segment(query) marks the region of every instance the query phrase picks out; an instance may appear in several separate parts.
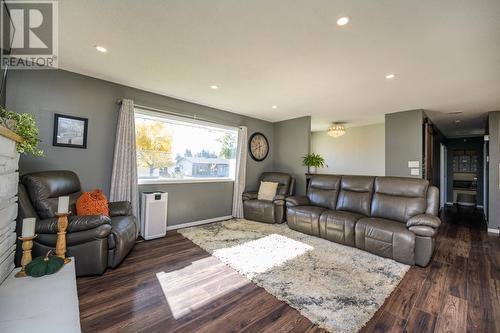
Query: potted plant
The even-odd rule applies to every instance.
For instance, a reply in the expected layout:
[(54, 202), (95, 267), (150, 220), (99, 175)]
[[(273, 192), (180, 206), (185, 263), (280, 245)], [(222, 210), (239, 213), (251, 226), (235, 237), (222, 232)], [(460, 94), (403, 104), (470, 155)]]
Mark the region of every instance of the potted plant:
[(39, 131), (36, 125), (33, 115), (26, 113), (21, 114), (7, 110), (0, 106), (0, 126), (3, 126), (20, 136), (24, 140), (17, 144), (17, 151), (22, 154), (31, 154), (35, 156), (43, 156), (43, 151), (38, 148), (38, 144), (41, 140), (39, 138)]
[(303, 157), (303, 165), (307, 166), (308, 168), (308, 172), (311, 173), (316, 173), (317, 169), (318, 168), (327, 167), (325, 160), (321, 155), (315, 153), (311, 153), (304, 156)]

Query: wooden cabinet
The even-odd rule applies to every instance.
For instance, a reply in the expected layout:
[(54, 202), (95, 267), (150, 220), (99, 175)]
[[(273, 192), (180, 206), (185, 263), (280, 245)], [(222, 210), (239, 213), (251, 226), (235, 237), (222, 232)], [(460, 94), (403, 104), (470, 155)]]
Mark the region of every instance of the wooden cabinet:
[(21, 140), (18, 136), (4, 128), (0, 126), (0, 282), (1, 284), (14, 268), (14, 258), (16, 246), (16, 235), (15, 231), (16, 225), (16, 219), (18, 211), (17, 202), (17, 197), (18, 181), (19, 177), (18, 172), (19, 155), (16, 149), (16, 140)]

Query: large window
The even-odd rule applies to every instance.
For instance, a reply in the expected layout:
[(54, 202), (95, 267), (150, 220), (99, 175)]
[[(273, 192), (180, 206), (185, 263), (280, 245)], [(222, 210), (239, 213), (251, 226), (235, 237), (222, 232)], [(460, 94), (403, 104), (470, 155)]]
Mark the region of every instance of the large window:
[(234, 180), (235, 172), (235, 160), (237, 140), (237, 129), (194, 120), (187, 120), (183, 118), (135, 109), (137, 160), (139, 183), (178, 182), (185, 182)]

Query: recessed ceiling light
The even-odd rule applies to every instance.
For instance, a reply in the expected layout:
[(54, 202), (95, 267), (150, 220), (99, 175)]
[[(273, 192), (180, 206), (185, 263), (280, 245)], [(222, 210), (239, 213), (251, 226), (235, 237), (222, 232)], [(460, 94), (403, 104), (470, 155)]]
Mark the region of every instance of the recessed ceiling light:
[(105, 47), (97, 45), (96, 47), (95, 45), (96, 50), (102, 53), (106, 53), (107, 51), (107, 49)]
[(343, 26), (349, 23), (350, 19), (349, 17), (345, 16), (338, 18), (337, 22), (336, 22), (338, 26)]
[(277, 109), (277, 105), (272, 105), (272, 109)]
[(458, 118), (456, 121), (455, 119), (455, 124), (460, 124), (461, 122), (460, 118), (459, 120)]
[(386, 79), (391, 79), (395, 78), (395, 74), (391, 73), (387, 74), (385, 76)]
[(211, 85), (210, 88), (214, 90), (217, 90), (219, 87), (216, 85)]

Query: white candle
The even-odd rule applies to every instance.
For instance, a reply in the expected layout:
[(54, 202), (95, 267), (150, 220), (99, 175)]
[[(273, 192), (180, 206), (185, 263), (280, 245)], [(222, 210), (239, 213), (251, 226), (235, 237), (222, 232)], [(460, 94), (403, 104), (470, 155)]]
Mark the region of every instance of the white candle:
[(69, 196), (62, 196), (58, 198), (58, 213), (60, 214), (64, 214), (68, 213), (69, 205)]
[(22, 229), (22, 236), (23, 238), (28, 237), (33, 237), (35, 234), (35, 226), (36, 218), (25, 218), (24, 220), (23, 218)]

